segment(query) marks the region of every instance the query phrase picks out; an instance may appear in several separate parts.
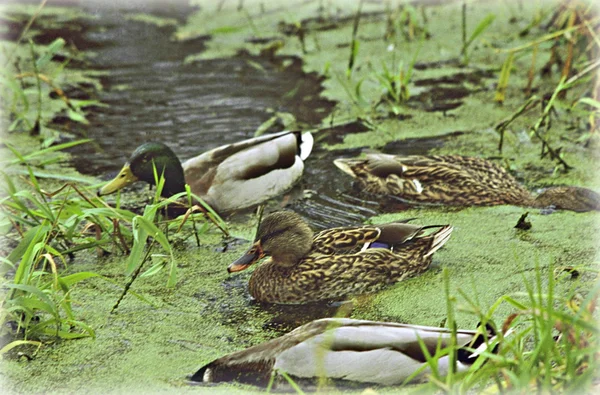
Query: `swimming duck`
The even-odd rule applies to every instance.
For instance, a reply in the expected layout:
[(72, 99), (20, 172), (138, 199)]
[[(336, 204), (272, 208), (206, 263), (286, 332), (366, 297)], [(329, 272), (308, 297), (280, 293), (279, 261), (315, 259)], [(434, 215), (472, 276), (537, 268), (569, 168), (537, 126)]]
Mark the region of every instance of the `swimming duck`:
[(473, 205), (500, 205), (505, 204), (543, 208), (551, 206), (555, 208), (582, 212), (593, 210), (600, 210), (600, 194), (586, 188), (574, 187), (554, 187), (546, 190), (536, 197), (527, 190), (501, 166), (481, 158), (452, 155), (410, 156), (391, 155), (379, 153), (369, 153), (363, 158), (343, 158), (334, 160), (334, 164), (343, 171), (352, 176), (365, 191), (370, 193), (391, 195), (413, 202), (464, 206)]
[[(422, 381), (429, 372), (426, 356), (421, 347), (419, 340), (424, 344), (430, 355), (436, 355), (436, 348), (439, 342), (440, 349), (450, 347), (451, 331), (443, 328), (340, 318), (327, 318), (310, 322), (279, 338), (221, 357), (200, 368), (190, 379), (195, 382), (212, 383), (233, 381), (262, 386), (267, 386), (274, 370), (283, 371), (295, 379), (326, 378), (385, 385), (397, 385), (403, 383), (421, 368), (425, 369), (410, 381)], [(482, 326), (477, 330), (457, 330), (457, 342), (456, 365), (457, 371), (466, 371), (484, 350), (489, 349), (496, 353), (498, 346), (492, 326), (487, 323), (485, 331)], [(450, 364), (449, 355), (438, 357), (437, 366), (441, 375), (446, 375)]]
[[(280, 211), (266, 215), (259, 227), (255, 242), (247, 252), (227, 268), (230, 273), (243, 270), (267, 255), (271, 258), (257, 267), (249, 279), (249, 293), (259, 302), (287, 304), (297, 304), (325, 300), (339, 300), (354, 295), (375, 292), (389, 285), (428, 270), (433, 253), (443, 246), (450, 236), (453, 228), (449, 225), (422, 226), (404, 223), (333, 228), (322, 231), (315, 236), (306, 222), (296, 213), (289, 211)], [(425, 229), (437, 229), (426, 234)]]
[(309, 155), (314, 142), (311, 133), (290, 132), (286, 131), (262, 136), (219, 147), (187, 160), (182, 164), (172, 150), (165, 144), (158, 142), (145, 143), (136, 149), (117, 176), (98, 191), (98, 195), (107, 195), (139, 180), (155, 185), (153, 162), (159, 174), (164, 171), (165, 183), (162, 193), (163, 198), (185, 191), (186, 182), (190, 187), (192, 192), (200, 197), (219, 213), (226, 213), (255, 205), (278, 195), (290, 188), (300, 179), (304, 167), (303, 162)]

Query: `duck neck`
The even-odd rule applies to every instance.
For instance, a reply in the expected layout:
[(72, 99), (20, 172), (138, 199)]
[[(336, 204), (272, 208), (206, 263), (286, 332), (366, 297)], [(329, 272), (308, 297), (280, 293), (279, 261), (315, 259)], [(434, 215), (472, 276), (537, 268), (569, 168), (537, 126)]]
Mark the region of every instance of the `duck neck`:
[(173, 174), (167, 175), (165, 170), (165, 183), (161, 192), (161, 196), (165, 197), (169, 197), (178, 193), (185, 191), (185, 181), (182, 168), (180, 171)]
[(278, 266), (282, 268), (289, 269), (293, 267), (303, 258), (306, 253), (303, 251), (290, 251), (283, 253), (273, 254), (272, 257), (273, 262)]
[[(183, 170), (178, 160), (176, 163), (161, 163), (157, 160), (155, 164), (158, 176), (163, 175), (165, 181), (161, 192), (161, 196), (166, 198), (181, 192), (185, 192), (185, 179)], [(156, 185), (153, 167), (149, 167), (141, 171), (140, 172), (140, 179), (152, 185)]]

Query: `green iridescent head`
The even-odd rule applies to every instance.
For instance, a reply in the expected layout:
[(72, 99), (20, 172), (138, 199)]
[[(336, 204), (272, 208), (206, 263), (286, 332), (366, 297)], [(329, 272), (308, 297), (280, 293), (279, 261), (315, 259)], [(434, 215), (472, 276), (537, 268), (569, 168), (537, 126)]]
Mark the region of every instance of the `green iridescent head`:
[(183, 170), (181, 163), (173, 151), (165, 144), (158, 142), (149, 142), (138, 147), (116, 177), (97, 192), (99, 196), (110, 194), (139, 180), (155, 186), (154, 166), (158, 175), (164, 174), (165, 184), (161, 193), (162, 197), (168, 197), (185, 190), (185, 180)]

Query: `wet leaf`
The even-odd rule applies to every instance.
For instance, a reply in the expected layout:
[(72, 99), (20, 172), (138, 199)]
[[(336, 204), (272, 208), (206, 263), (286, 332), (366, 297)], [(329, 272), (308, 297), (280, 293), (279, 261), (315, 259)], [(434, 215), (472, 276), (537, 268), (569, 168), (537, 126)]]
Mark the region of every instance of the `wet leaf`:
[(149, 220), (143, 217), (138, 216), (134, 218), (135, 223), (141, 228), (143, 228), (149, 235), (155, 239), (160, 243), (164, 250), (170, 253), (171, 251), (171, 247), (164, 233)]
[(578, 100), (576, 104), (586, 104), (595, 108), (598, 110), (600, 110), (600, 101), (598, 101), (588, 97), (586, 97)]
[(492, 24), (495, 19), (495, 15), (493, 14), (488, 14), (477, 26), (474, 30), (467, 42), (465, 46), (467, 47), (480, 35)]
[(67, 113), (68, 117), (73, 121), (87, 125), (89, 124), (89, 123), (83, 114), (73, 110), (69, 109), (68, 108)]
[(42, 343), (38, 341), (24, 340), (17, 340), (11, 342), (5, 346), (0, 349), (0, 355), (2, 355), (14, 348), (17, 347), (25, 345), (31, 345), (36, 346), (39, 348), (42, 344)]
[(154, 275), (161, 271), (165, 266), (166, 264), (166, 262), (160, 262), (150, 267), (147, 271), (143, 273), (140, 277), (149, 277)]
[(514, 54), (510, 53), (507, 58), (503, 64), (500, 74), (495, 96), (494, 101), (501, 103), (503, 103), (505, 99), (505, 95), (506, 89), (508, 85), (511, 69), (513, 64)]
[(56, 54), (59, 51), (63, 48), (65, 44), (65, 40), (61, 38), (57, 38), (49, 45), (45, 53), (36, 61), (36, 65), (38, 69), (44, 68), (51, 60)]
[(81, 272), (62, 277), (59, 278), (59, 282), (63, 283), (66, 286), (70, 288), (73, 285), (79, 282), (90, 278), (97, 277), (102, 277), (98, 274), (93, 272)]

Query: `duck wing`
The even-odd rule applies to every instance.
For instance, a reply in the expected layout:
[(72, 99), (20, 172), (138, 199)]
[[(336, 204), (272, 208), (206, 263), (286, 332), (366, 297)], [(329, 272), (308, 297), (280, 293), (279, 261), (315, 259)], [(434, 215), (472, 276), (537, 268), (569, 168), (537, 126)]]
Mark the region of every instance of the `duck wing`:
[[(425, 346), (430, 355), (435, 355), (437, 347), (443, 348), (449, 345), (451, 334), (447, 329), (380, 322), (353, 320), (340, 324), (336, 321), (325, 331), (287, 349), (277, 356), (274, 368), (282, 370), (294, 376), (307, 378), (324, 376), (330, 378), (387, 385), (400, 384), (422, 367), (427, 361), (420, 344)], [(461, 346), (468, 344), (476, 336), (476, 331), (461, 331), (457, 332), (457, 344)], [(447, 356), (437, 361), (442, 374), (447, 370)]]
[[(416, 186), (416, 189), (423, 189), (427, 185), (439, 180), (443, 180), (449, 183), (454, 181), (475, 179), (479, 178), (481, 171), (485, 169), (475, 157), (473, 161), (464, 161), (464, 157), (454, 156), (398, 156), (382, 154), (368, 154), (366, 166), (368, 171), (377, 176), (382, 178), (386, 178), (392, 174), (407, 180), (417, 180), (421, 183), (421, 187)], [(476, 167), (471, 167), (472, 164), (476, 164)]]
[(280, 337), (234, 353), (229, 354), (217, 359), (202, 367), (190, 377), (191, 381), (210, 383), (236, 381), (250, 384), (266, 386), (270, 379), (273, 367), (276, 361), (277, 356), (289, 348), (293, 347), (302, 342), (325, 331), (329, 324), (326, 320), (316, 320), (295, 329), (291, 332)]
[[(237, 381), (261, 385), (267, 385), (273, 369), (280, 369), (294, 376), (306, 378), (325, 377), (390, 385), (401, 383), (427, 362), (421, 347), (423, 343), (431, 355), (435, 354), (437, 347), (447, 347), (451, 334), (448, 329), (413, 325), (339, 318), (328, 318), (314, 321), (302, 326), (283, 336), (247, 349), (224, 356), (204, 366), (191, 377), (192, 381), (208, 382)], [(457, 330), (457, 345), (462, 346), (469, 344), (477, 336), (478, 331), (466, 330)], [(447, 369), (447, 357), (442, 357), (437, 361), (441, 370)]]
[(266, 135), (213, 149), (183, 163), (185, 178), (194, 193), (202, 197), (218, 211), (223, 211), (252, 206), (277, 195), (289, 188), (299, 179), (303, 171), (303, 158), (307, 157), (312, 147), (312, 137), (310, 133), (290, 132), (283, 132)]
[(521, 203), (530, 197), (529, 193), (501, 166), (481, 158), (455, 155), (409, 156), (390, 155), (379, 153), (368, 153), (365, 158), (353, 159), (338, 159), (334, 162), (340, 169), (361, 181), (368, 192), (388, 194), (398, 196), (411, 201), (451, 204), (455, 205)]
[(402, 244), (412, 239), (420, 234), (423, 227), (418, 225), (409, 224), (401, 222), (395, 222), (386, 224), (356, 227), (342, 227), (323, 230), (314, 237), (311, 255), (330, 255), (343, 252), (348, 253), (353, 253), (370, 248), (380, 247), (381, 248), (388, 248)]

